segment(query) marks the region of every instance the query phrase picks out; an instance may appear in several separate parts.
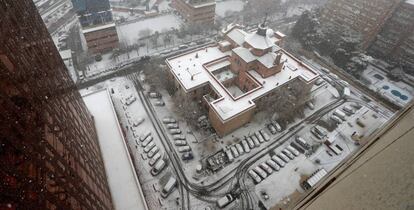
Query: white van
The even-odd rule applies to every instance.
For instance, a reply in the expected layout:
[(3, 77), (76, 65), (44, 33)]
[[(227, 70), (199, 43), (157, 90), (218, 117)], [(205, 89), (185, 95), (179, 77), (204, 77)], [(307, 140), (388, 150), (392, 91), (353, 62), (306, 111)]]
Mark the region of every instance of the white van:
[(172, 193), (175, 188), (177, 184), (177, 179), (176, 181), (175, 177), (170, 177), (168, 181), (164, 186), (161, 192), (161, 196), (164, 198), (169, 197), (167, 196)]

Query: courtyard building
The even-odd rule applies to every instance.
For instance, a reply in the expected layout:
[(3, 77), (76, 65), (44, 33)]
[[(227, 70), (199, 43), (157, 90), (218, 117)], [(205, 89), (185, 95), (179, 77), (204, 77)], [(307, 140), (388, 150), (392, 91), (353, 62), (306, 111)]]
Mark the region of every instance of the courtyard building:
[(232, 25), (223, 30), (224, 39), (216, 44), (166, 59), (171, 79), (175, 82), (176, 93), (200, 101), (206, 106), (211, 124), (219, 136), (224, 136), (251, 121), (255, 113), (263, 109), (261, 105), (265, 98), (274, 96), (282, 87), (287, 86), (295, 81), (299, 82), (308, 89), (312, 88), (313, 83), (319, 76), (317, 72), (281, 48), (285, 35), (279, 32), (275, 32), (262, 24), (253, 32), (247, 32), (237, 25)]

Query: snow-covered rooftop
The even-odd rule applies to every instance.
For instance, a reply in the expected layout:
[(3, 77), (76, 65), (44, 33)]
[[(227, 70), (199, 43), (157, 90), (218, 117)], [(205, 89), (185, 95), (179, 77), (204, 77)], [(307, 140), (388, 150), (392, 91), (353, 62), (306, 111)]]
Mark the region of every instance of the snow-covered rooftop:
[(248, 63), (254, 61), (257, 57), (252, 54), (249, 49), (242, 47), (236, 47), (238, 48), (234, 48), (233, 51), (236, 54), (242, 59), (246, 62)]
[(256, 33), (251, 33), (247, 35), (246, 36), (245, 41), (251, 46), (254, 48), (263, 50), (266, 49), (267, 49), (275, 45), (269, 37), (270, 36), (262, 36)]
[(86, 33), (97, 31), (113, 27), (117, 26), (114, 24), (116, 23), (108, 23), (110, 24), (106, 24), (94, 27), (84, 29), (82, 32), (85, 34)]
[(227, 33), (227, 36), (237, 44), (241, 46), (245, 41), (245, 37), (247, 34), (246, 32), (238, 28), (233, 28), (235, 29), (231, 29), (230, 32)]
[(111, 193), (115, 209), (148, 209), (140, 184), (135, 172), (119, 123), (108, 91), (105, 89), (100, 91), (83, 96), (84, 101), (91, 114), (93, 115), (99, 143), (103, 158), (110, 191)]

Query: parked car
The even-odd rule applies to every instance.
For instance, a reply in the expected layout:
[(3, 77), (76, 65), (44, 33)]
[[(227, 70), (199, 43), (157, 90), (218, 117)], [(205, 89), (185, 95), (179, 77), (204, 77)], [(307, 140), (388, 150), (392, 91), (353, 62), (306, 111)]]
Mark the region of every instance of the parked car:
[(252, 178), (255, 184), (257, 184), (261, 182), (262, 180), (258, 174), (254, 171), (253, 170), (249, 170), (249, 172), (248, 172), (250, 177)]
[(290, 145), (298, 151), (303, 154), (304, 152), (305, 154), (305, 150), (300, 146), (296, 143), (295, 142), (291, 142), (291, 144)]
[(223, 208), (232, 202), (234, 199), (231, 194), (227, 194), (227, 195), (223, 197), (218, 200), (217, 199), (217, 204), (219, 208)]
[(259, 165), (264, 171), (265, 171), (269, 174), (272, 174), (273, 172), (272, 168), (271, 168), (264, 162)]
[(345, 105), (347, 106), (345, 106), (342, 108), (344, 112), (348, 114), (349, 115), (351, 115), (355, 113), (353, 109), (349, 106)]
[(156, 146), (154, 147), (149, 151), (147, 155), (148, 155), (148, 158), (152, 158), (157, 152), (158, 154), (159, 148)]
[(159, 152), (155, 154), (149, 161), (149, 165), (152, 166), (161, 158), (161, 154)]
[(165, 167), (166, 166), (166, 162), (163, 160), (159, 160), (151, 170), (150, 172), (153, 176), (157, 176)]
[(286, 163), (287, 163), (291, 160), (285, 155), (286, 154), (280, 153), (276, 155)]
[(156, 92), (149, 92), (148, 94), (149, 98), (161, 98), (162, 97), (160, 93)]
[(256, 166), (253, 170), (260, 176), (264, 179), (268, 176), (266, 172), (258, 166)]
[(181, 146), (179, 147), (178, 148), (178, 152), (182, 153), (191, 151), (191, 147), (189, 146)]
[(192, 160), (194, 157), (192, 152), (190, 151), (191, 152), (186, 152), (183, 154), (182, 155), (182, 160), (188, 161), (186, 160)]
[(318, 78), (320, 79), (316, 80), (315, 84), (318, 86), (319, 86), (325, 81), (321, 78)]
[(300, 152), (291, 146), (290, 145), (285, 148), (290, 151), (294, 156), (299, 156), (300, 154)]
[(179, 134), (175, 134), (174, 136), (173, 134), (173, 139), (176, 140), (184, 140), (187, 138), (183, 135)]
[(276, 121), (273, 121), (273, 124), (277, 131), (277, 132), (281, 132), (283, 129), (280, 124)]
[(243, 147), (239, 144), (235, 144), (235, 146), (237, 150), (240, 155), (243, 155), (244, 153)]
[(247, 142), (251, 150), (252, 149), (256, 146), (255, 145), (252, 138), (250, 137), (246, 137)]
[(170, 195), (174, 190), (177, 185), (177, 181), (176, 178), (171, 176), (167, 182), (164, 186), (161, 192), (161, 196), (164, 198), (168, 197), (169, 193)]
[(307, 107), (311, 110), (314, 110), (315, 108), (314, 104), (310, 101), (306, 102)]
[(226, 155), (229, 161), (229, 162), (233, 162), (234, 161), (234, 157), (230, 149), (226, 149), (228, 150), (225, 150)]
[(167, 118), (163, 118), (162, 121), (164, 124), (175, 123), (177, 122), (174, 118), (170, 117), (165, 117)]
[(233, 144), (231, 147), (230, 145), (231, 152), (232, 150), (233, 155), (235, 158), (239, 157), (239, 154), (235, 146)]
[(270, 137), (268, 133), (264, 130), (260, 130), (260, 132), (265, 141), (270, 141)]
[(254, 135), (251, 135), (251, 137), (254, 143), (255, 147), (259, 147), (260, 145), (259, 139), (255, 136), (257, 135), (252, 134)]
[(144, 146), (144, 152), (147, 153), (155, 147), (156, 147), (155, 143), (154, 142), (150, 142), (145, 148)]
[(146, 147), (148, 144), (152, 142), (153, 138), (154, 137), (150, 136), (148, 137), (143, 141), (141, 145), (142, 147)]
[(271, 134), (275, 135), (277, 132), (277, 131), (274, 125), (270, 123), (271, 124), (267, 124), (267, 126), (268, 130), (272, 133)]
[(144, 122), (144, 118), (138, 118), (134, 121), (133, 122), (133, 126), (136, 127), (143, 123)]
[(154, 105), (157, 106), (164, 106), (165, 104), (165, 102), (161, 100), (156, 100), (158, 101), (155, 101)]
[(285, 148), (285, 149), (282, 150), (283, 155), (284, 154), (292, 160), (296, 157), (290, 152), (290, 151)]
[(166, 125), (168, 129), (178, 129), (179, 127), (177, 123), (171, 123)]
[(250, 152), (250, 148), (247, 142), (247, 140), (243, 140), (241, 143), (245, 152), (248, 153)]
[(256, 133), (255, 131), (255, 134), (259, 141), (259, 143), (261, 143), (265, 142), (265, 141), (261, 134), (259, 134), (261, 133), (257, 131)]
[(140, 141), (144, 141), (147, 137), (151, 135), (151, 131), (147, 131), (140, 137)]
[(175, 140), (174, 143), (176, 146), (186, 146), (187, 144), (188, 143), (184, 140)]
[(331, 115), (330, 119), (336, 123), (337, 124), (341, 124), (342, 122), (342, 120), (338, 117), (334, 115)]
[(183, 132), (179, 129), (171, 129), (169, 130), (171, 134), (180, 134)]
[(278, 171), (280, 170), (280, 166), (274, 161), (270, 159), (266, 161), (266, 164), (270, 166), (273, 170)]
[(275, 155), (273, 155), (271, 159), (277, 163), (280, 167), (284, 167), (286, 164), (282, 159)]
[(297, 136), (295, 140), (296, 140), (296, 144), (297, 143), (301, 146), (306, 150), (309, 150), (310, 149), (310, 145), (302, 138), (303, 137)]

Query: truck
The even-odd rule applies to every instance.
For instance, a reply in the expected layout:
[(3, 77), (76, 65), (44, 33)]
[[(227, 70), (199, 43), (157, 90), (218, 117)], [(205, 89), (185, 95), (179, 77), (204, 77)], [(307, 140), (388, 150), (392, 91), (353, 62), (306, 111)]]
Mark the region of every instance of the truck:
[(170, 177), (166, 184), (164, 186), (161, 192), (161, 196), (164, 198), (168, 197), (174, 190), (177, 184), (177, 181), (175, 177)]
[(338, 109), (336, 109), (333, 114), (340, 118), (341, 120), (346, 121), (346, 114), (340, 110)]

